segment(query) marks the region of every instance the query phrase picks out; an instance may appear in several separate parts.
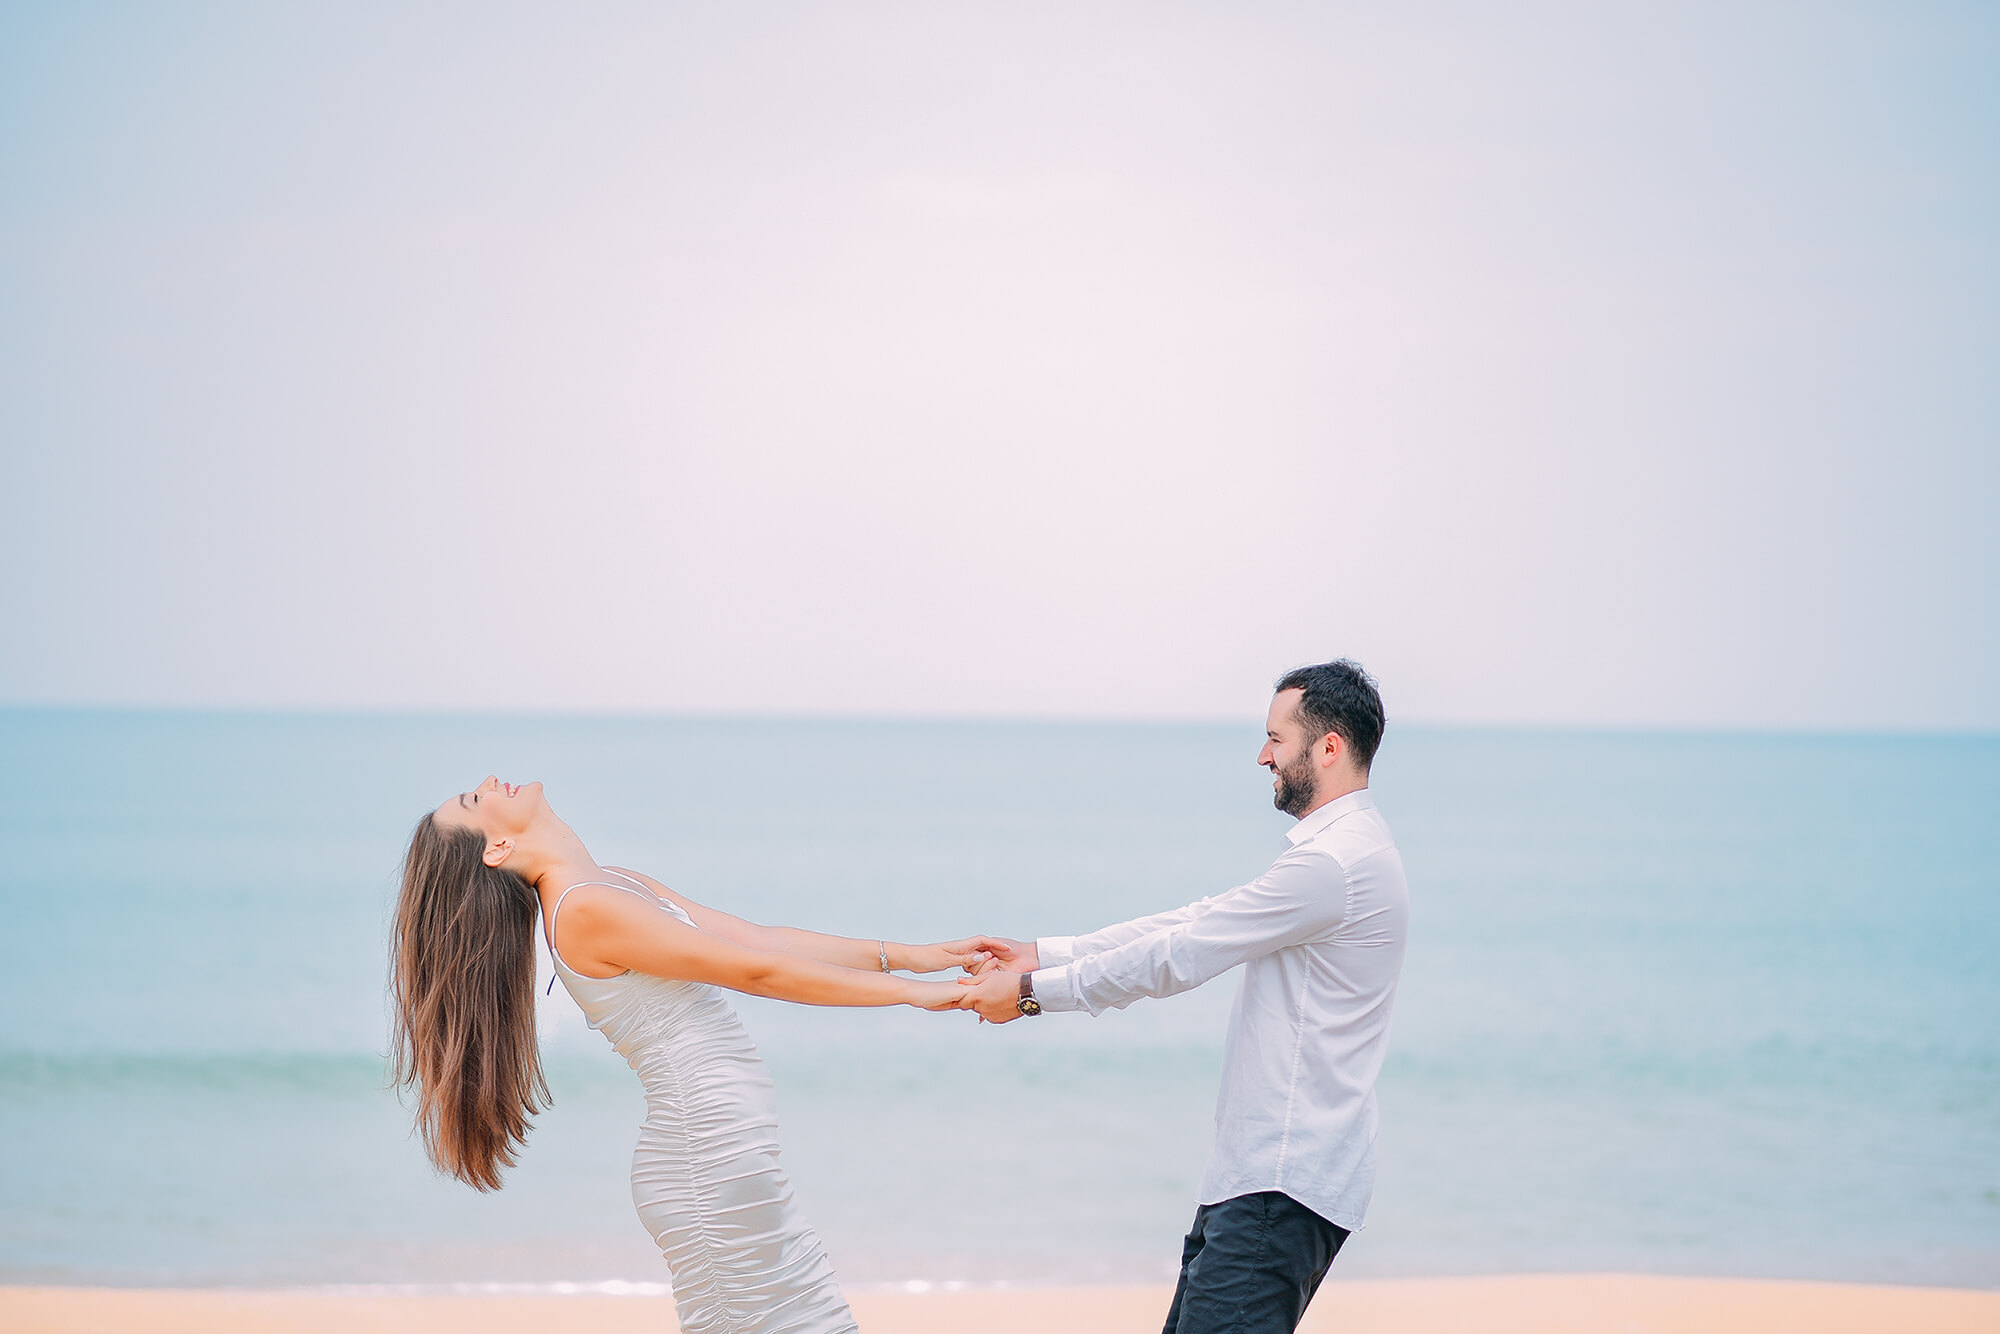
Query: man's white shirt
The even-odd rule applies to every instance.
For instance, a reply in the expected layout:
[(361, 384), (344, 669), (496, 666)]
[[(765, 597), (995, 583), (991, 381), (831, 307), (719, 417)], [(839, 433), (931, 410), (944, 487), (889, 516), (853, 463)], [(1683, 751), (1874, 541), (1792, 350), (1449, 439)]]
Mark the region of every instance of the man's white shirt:
[(1182, 908), (1118, 924), (1083, 936), (1040, 938), (1033, 991), (1045, 1011), (1083, 1010), (1093, 1013), (1191, 989), (1240, 964), (1246, 965), (1230, 1019), (1213, 1144), (1197, 1202), (1207, 1204), (1258, 1191), (1279, 1191), (1349, 1231), (1360, 1228), (1374, 1183), (1377, 1112), (1375, 1085), (1385, 1053), (1392, 1005), (1406, 944), (1409, 896), (1400, 855), (1366, 788), (1315, 809), (1288, 831), (1289, 849), (1258, 879)]

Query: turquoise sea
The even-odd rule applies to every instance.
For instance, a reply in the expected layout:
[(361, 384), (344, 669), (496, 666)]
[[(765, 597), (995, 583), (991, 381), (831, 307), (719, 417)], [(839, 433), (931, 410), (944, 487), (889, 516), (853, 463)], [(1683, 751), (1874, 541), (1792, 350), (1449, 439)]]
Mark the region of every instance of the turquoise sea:
[[(487, 774), (538, 779), (595, 851), (746, 916), (868, 936), (1067, 933), (1189, 900), (1257, 874), (1286, 827), (1255, 764), (1261, 717), (1230, 726), (823, 721), (284, 716), (0, 711), (0, 899), (8, 951), (0, 976), (0, 1282), (277, 1285), (659, 1284), (666, 1276), (629, 1206), (626, 1160), (641, 1109), (635, 1079), (558, 991), (543, 1006), (555, 1099), (504, 1192), (486, 1197), (431, 1175), (383, 1071), (385, 926), (404, 837), (423, 809)], [(1374, 783), (1410, 870), (1414, 927), (1382, 1096), (1381, 1174), (1371, 1221), (1337, 1261), (1335, 1276), (1609, 1269), (2000, 1286), (2000, 739), (1442, 730), (1392, 724)], [(851, 1284), (1156, 1280), (1171, 1275), (1203, 1156), (1232, 977), (1194, 994), (1095, 1019), (1068, 1015), (981, 1029), (966, 1015), (811, 1010), (746, 999), (739, 1006), (778, 1080), (787, 1158), (802, 1200)]]

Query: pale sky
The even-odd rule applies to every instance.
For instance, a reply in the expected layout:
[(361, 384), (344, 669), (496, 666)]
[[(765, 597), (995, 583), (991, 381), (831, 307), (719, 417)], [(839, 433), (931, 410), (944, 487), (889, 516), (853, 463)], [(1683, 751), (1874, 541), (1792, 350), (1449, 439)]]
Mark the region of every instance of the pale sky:
[(1380, 676), (1393, 720), (1597, 725), (2000, 728), (2000, 6), (1683, 3), (1646, 6), (1193, 4), (469, 5), (6, 5), (0, 22), (0, 704), (1255, 718), (1283, 668), (1346, 653)]

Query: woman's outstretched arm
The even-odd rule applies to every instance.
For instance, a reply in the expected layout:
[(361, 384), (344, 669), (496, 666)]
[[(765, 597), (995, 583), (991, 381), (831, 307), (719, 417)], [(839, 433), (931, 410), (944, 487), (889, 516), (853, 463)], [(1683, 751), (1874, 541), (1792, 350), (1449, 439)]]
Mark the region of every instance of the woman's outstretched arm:
[(786, 952), (745, 946), (720, 931), (693, 928), (625, 893), (607, 890), (571, 898), (562, 917), (560, 951), (573, 969), (610, 975), (625, 968), (669, 979), (710, 983), (749, 994), (814, 1005), (870, 1007), (904, 1004), (932, 1010), (960, 1008), (967, 991), (951, 982), (930, 982), (837, 964)]
[(657, 894), (681, 905), (701, 928), (751, 949), (787, 954), (853, 969), (880, 971), (885, 952), (889, 969), (925, 973), (961, 968), (972, 971), (987, 959), (977, 938), (931, 945), (913, 945), (887, 940), (849, 938), (792, 927), (759, 925), (714, 908), (701, 905), (642, 873), (619, 867), (606, 867), (640, 880)]

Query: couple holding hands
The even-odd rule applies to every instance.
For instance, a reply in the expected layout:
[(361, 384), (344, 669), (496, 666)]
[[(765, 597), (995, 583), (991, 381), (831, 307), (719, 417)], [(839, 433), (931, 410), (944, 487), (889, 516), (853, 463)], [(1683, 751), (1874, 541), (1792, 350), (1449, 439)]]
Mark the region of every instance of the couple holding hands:
[[(1374, 681), (1347, 659), (1293, 670), (1278, 681), (1258, 762), (1273, 772), (1274, 804), (1297, 819), (1282, 855), (1256, 879), (1189, 905), (1079, 935), (1022, 942), (987, 936), (919, 947), (756, 924), (690, 900), (644, 874), (600, 865), (545, 801), (539, 784), (485, 783), (447, 800), (418, 823), (406, 857), (393, 930), (391, 969), (397, 1079), (415, 1092), (417, 1126), (438, 1169), (480, 1189), (495, 1189), (546, 1098), (534, 1020), (535, 926), (541, 917), (557, 974), (587, 1017), (639, 1074), (648, 1106), (633, 1159), (634, 1204), (668, 1264), (684, 1334), (835, 1334), (856, 1329), (821, 1241), (800, 1213), (779, 1160), (774, 1085), (724, 994), (730, 990), (806, 1004), (970, 1009), (991, 1023), (1054, 1012), (1113, 1008), (1190, 989), (1240, 964), (1245, 966), (1227, 1037), (1214, 1140), (1164, 1334), (1293, 1331), (1334, 1256), (1361, 1219), (1374, 1183), (1375, 1094), (1407, 932), (1407, 889), (1399, 855), (1366, 785), (1385, 719)], [(922, 981), (897, 972), (963, 971), (957, 981)]]

